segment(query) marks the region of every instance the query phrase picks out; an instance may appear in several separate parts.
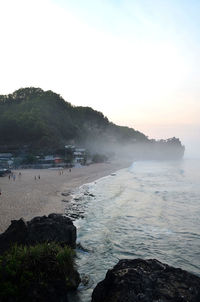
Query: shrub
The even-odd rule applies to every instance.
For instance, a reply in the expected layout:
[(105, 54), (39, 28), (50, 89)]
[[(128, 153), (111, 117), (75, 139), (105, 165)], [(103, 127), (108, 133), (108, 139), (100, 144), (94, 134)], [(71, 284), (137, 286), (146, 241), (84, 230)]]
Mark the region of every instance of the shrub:
[[(49, 294), (49, 288), (51, 289), (51, 293), (58, 291), (62, 291), (67, 292), (68, 290), (76, 288), (80, 282), (78, 273), (74, 270), (74, 251), (70, 248), (66, 246), (62, 247), (55, 243), (44, 243), (29, 247), (25, 246), (19, 246), (15, 245), (7, 252), (0, 256), (0, 301), (40, 301), (40, 296), (44, 296)], [(32, 297), (36, 293), (37, 299)], [(42, 297), (41, 301), (43, 301)]]

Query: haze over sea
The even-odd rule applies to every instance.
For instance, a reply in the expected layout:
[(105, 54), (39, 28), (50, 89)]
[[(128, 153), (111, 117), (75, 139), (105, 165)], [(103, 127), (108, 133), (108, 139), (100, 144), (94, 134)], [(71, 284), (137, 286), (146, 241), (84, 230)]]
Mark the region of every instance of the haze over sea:
[[(115, 265), (121, 258), (155, 258), (167, 264), (187, 270), (200, 276), (200, 193), (200, 164), (198, 160), (185, 159), (177, 161), (144, 161), (134, 162), (129, 168), (121, 170), (112, 175), (103, 178), (93, 183), (84, 185), (76, 193), (76, 197), (82, 198), (83, 206), (85, 210), (85, 218), (75, 222), (78, 228), (78, 240), (89, 252), (78, 251), (77, 263), (79, 272), (89, 275), (90, 279), (88, 288), (81, 287), (77, 297), (72, 297), (72, 301), (90, 301), (93, 287), (104, 278), (107, 270)], [(86, 195), (87, 191), (96, 197)]]

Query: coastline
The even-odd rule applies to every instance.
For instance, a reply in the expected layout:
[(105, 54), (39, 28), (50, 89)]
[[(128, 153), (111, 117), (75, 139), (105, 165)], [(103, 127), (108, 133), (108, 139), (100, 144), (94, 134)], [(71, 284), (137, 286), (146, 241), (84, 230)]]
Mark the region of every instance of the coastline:
[[(89, 183), (108, 175), (121, 169), (128, 167), (132, 162), (131, 160), (120, 159), (107, 163), (93, 164), (89, 166), (83, 166), (79, 168), (72, 168), (71, 172), (67, 169), (60, 170), (56, 169), (37, 169), (17, 170), (13, 170), (16, 179), (10, 178), (9, 180), (8, 176), (0, 178), (0, 188), (2, 192), (0, 196), (0, 233), (4, 232), (10, 224), (11, 220), (18, 219), (22, 217), (26, 220), (29, 220), (36, 216), (40, 216), (47, 215), (51, 213), (65, 213), (66, 203), (62, 201), (64, 199), (63, 192), (71, 192), (86, 183)], [(59, 172), (63, 170), (63, 174)]]

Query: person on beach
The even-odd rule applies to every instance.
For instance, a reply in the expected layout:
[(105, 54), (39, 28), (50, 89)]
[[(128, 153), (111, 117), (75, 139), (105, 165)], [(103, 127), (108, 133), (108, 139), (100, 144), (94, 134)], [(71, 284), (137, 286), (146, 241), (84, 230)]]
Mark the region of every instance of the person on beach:
[(40, 179), (40, 175), (38, 175), (38, 179)]

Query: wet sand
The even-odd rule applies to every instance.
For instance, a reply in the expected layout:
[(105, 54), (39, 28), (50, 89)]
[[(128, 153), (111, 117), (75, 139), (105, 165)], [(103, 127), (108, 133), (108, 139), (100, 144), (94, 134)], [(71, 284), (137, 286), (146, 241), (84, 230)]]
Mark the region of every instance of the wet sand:
[(67, 169), (62, 169), (63, 173), (60, 173), (61, 170), (53, 169), (37, 169), (13, 170), (15, 177), (15, 181), (11, 176), (10, 180), (8, 176), (0, 177), (0, 187), (1, 191), (0, 200), (0, 233), (4, 232), (10, 224), (11, 220), (18, 219), (22, 217), (26, 220), (29, 220), (36, 216), (47, 215), (51, 213), (64, 213), (66, 203), (61, 201), (67, 197), (62, 196), (62, 192), (66, 192), (71, 191), (84, 184), (91, 182), (116, 171), (123, 168), (127, 167), (132, 163), (129, 161), (118, 161), (118, 162), (95, 164), (78, 168), (72, 168), (71, 172)]

